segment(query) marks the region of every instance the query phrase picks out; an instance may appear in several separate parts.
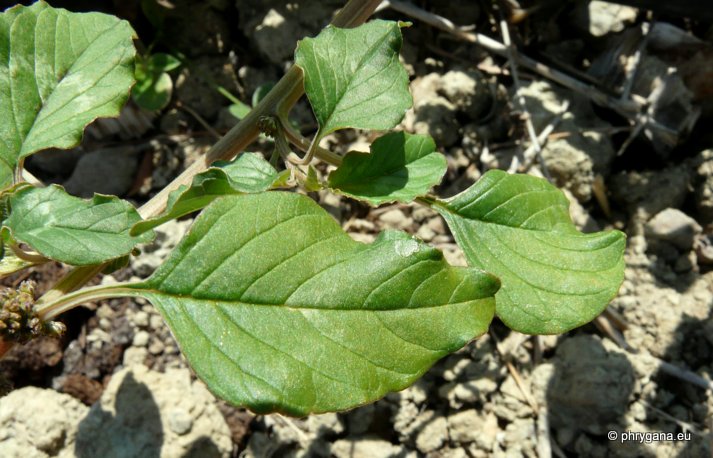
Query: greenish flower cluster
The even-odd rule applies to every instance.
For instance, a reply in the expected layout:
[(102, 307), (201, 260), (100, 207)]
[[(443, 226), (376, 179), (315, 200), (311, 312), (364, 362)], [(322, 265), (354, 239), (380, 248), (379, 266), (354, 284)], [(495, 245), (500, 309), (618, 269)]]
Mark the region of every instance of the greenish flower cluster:
[(34, 309), (34, 283), (27, 281), (23, 281), (18, 289), (4, 288), (0, 291), (0, 335), (3, 340), (23, 343), (39, 336), (61, 336), (66, 328), (61, 322), (43, 322), (37, 315)]

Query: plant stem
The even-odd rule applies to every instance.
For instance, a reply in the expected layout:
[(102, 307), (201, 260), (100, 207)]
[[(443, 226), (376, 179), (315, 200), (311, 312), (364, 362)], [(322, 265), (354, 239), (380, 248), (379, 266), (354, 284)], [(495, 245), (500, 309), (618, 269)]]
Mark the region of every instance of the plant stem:
[(43, 304), (39, 307), (38, 316), (42, 321), (50, 321), (60, 314), (84, 303), (111, 298), (137, 296), (138, 294), (135, 288), (132, 288), (133, 285), (129, 283), (118, 283), (120, 284), (102, 285), (82, 289), (73, 293), (67, 294), (52, 302), (48, 302), (43, 298)]
[(12, 342), (8, 342), (1, 339), (0, 340), (0, 358), (1, 358), (12, 348), (14, 343)]
[[(145, 204), (137, 210), (144, 219), (157, 216), (165, 207), (169, 194), (182, 185), (190, 185), (194, 176), (204, 171), (216, 160), (228, 160), (240, 153), (259, 137), (260, 132), (258, 125), (260, 118), (288, 112), (304, 93), (303, 72), (299, 67), (293, 65), (267, 95), (244, 118), (213, 146), (203, 159), (193, 163), (168, 185)], [(38, 300), (40, 314), (48, 313), (40, 304), (54, 304), (63, 296), (83, 286), (103, 269), (104, 265), (75, 268), (71, 271)], [(350, 0), (335, 17), (331, 24), (336, 27), (351, 28), (361, 25), (370, 17), (382, 0)], [(0, 345), (4, 344), (0, 339)]]

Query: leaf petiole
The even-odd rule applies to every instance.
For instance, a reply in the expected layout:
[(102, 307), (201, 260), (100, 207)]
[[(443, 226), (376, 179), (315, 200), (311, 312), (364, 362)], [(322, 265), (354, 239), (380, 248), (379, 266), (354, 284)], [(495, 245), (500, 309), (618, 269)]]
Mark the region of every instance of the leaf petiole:
[(56, 299), (48, 301), (46, 297), (41, 298), (36, 302), (35, 307), (38, 317), (43, 321), (50, 321), (57, 316), (82, 304), (105, 299), (121, 297), (135, 297), (139, 295), (131, 283), (119, 283), (110, 285), (103, 285), (81, 289), (75, 292), (67, 294)]

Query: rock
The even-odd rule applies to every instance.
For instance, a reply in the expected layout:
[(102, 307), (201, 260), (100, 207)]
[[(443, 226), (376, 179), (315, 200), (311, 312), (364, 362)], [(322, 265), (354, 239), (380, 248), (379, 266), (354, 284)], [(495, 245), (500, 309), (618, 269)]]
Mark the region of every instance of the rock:
[(389, 458), (404, 457), (406, 453), (403, 447), (398, 446), (377, 437), (371, 437), (367, 436), (360, 438), (351, 438), (338, 440), (331, 446), (331, 454), (336, 458)]
[(447, 98), (439, 93), (442, 88), (441, 76), (436, 73), (431, 73), (423, 77), (415, 79), (411, 84), (411, 91), (414, 96), (414, 106), (413, 111), (408, 111), (404, 123), (406, 129), (415, 133), (430, 135), (439, 147), (448, 147), (454, 145), (459, 139), (459, 126), (455, 117), (456, 106), (450, 102)]
[(73, 195), (81, 197), (91, 197), (95, 193), (122, 196), (126, 194), (132, 186), (138, 162), (138, 158), (130, 148), (119, 147), (117, 148), (93, 151), (82, 156), (79, 160), (71, 176), (64, 184), (66, 191)]
[(477, 436), (480, 435), (484, 425), (484, 420), (480, 413), (474, 409), (469, 409), (455, 414), (448, 417), (448, 428), (450, 440), (460, 444), (466, 444), (475, 441)]
[(696, 204), (701, 220), (705, 223), (713, 222), (713, 148), (702, 152), (697, 156), (695, 160), (697, 164), (695, 182), (695, 192)]
[(689, 188), (690, 174), (688, 167), (684, 165), (679, 165), (657, 171), (631, 172), (622, 172), (613, 176), (609, 182), (609, 189), (614, 200), (625, 206), (633, 218), (641, 222), (647, 221), (654, 215), (667, 208), (679, 208), (683, 203)]
[(415, 443), (418, 450), (423, 453), (428, 453), (436, 451), (445, 445), (448, 441), (448, 425), (445, 417), (439, 415), (431, 418), (422, 423), (422, 429), (418, 432)]
[(215, 399), (200, 381), (191, 382), (191, 375), (187, 369), (173, 370), (162, 373), (151, 371), (144, 366), (137, 365), (122, 370), (114, 374), (99, 402), (94, 405), (79, 425), (75, 452), (78, 457), (130, 457), (139, 456), (174, 457), (180, 456), (229, 457), (232, 449), (229, 429), (215, 403)]
[(633, 389), (635, 377), (633, 369), (626, 357), (619, 353), (607, 351), (599, 338), (591, 335), (579, 335), (560, 341), (553, 364), (543, 364), (537, 367), (533, 374), (533, 393), (539, 398), (539, 402), (548, 403), (550, 422), (553, 428), (573, 427), (595, 435), (604, 434), (611, 423), (617, 423), (627, 410), (630, 395)]
[(654, 216), (645, 226), (645, 235), (650, 239), (662, 241), (670, 243), (679, 249), (684, 252), (690, 251), (693, 247), (695, 237), (701, 233), (702, 229), (695, 220), (676, 208), (667, 208)]
[(84, 153), (81, 147), (65, 150), (51, 148), (32, 155), (27, 160), (27, 164), (30, 169), (36, 168), (45, 173), (57, 176), (69, 176)]
[(172, 48), (178, 49), (192, 57), (224, 53), (226, 46), (226, 40), (230, 37), (233, 24), (228, 22), (228, 17), (221, 11), (227, 7), (225, 0), (195, 3), (189, 0), (171, 0), (172, 8), (167, 10), (166, 20), (164, 21), (166, 40), (171, 43)]
[(633, 23), (636, 19), (638, 14), (638, 10), (634, 8), (598, 0), (591, 0), (593, 1), (579, 3), (577, 9), (574, 13), (574, 25), (589, 32), (593, 37), (601, 37), (610, 33), (623, 31), (627, 25)]
[(240, 13), (239, 18), (239, 30), (244, 31), (255, 47), (265, 59), (271, 63), (279, 65), (293, 57), (297, 41), (307, 36), (314, 36), (329, 22), (334, 11), (343, 6), (343, 2), (339, 0), (326, 0), (318, 2), (303, 0), (287, 2), (276, 0), (236, 0), (236, 7)]
[(441, 94), (460, 112), (465, 114), (472, 120), (477, 120), (481, 118), (484, 112), (493, 103), (491, 91), (488, 83), (479, 72), (471, 71), (466, 72), (460, 71), (449, 71), (440, 78), (437, 91)]
[(234, 67), (228, 59), (221, 57), (206, 56), (194, 59), (190, 68), (183, 68), (175, 83), (177, 96), (183, 104), (194, 110), (201, 116), (210, 121), (216, 118), (221, 108), (228, 105), (229, 101), (215, 89), (216, 85), (224, 87), (230, 91), (235, 92), (238, 86)]
[(568, 189), (580, 202), (591, 199), (592, 185), (595, 174), (607, 174), (615, 155), (614, 150), (608, 137), (594, 130), (610, 125), (601, 120), (594, 114), (589, 101), (580, 95), (564, 89), (558, 88), (546, 81), (535, 81), (523, 85), (520, 93), (524, 98), (536, 131), (541, 131), (559, 114), (565, 101), (570, 101), (570, 107), (561, 117), (557, 130), (568, 132), (569, 135), (564, 138), (550, 141), (543, 147), (542, 156), (546, 166), (559, 186)]
[(402, 210), (394, 208), (396, 209), (389, 210), (379, 216), (379, 220), (387, 226), (396, 227), (400, 226), (407, 219), (405, 215)]
[(184, 220), (180, 221), (172, 220), (154, 229), (156, 236), (153, 242), (144, 246), (142, 255), (131, 259), (131, 267), (137, 276), (142, 277), (147, 277), (161, 264), (181, 240), (191, 224), (193, 220)]
[(141, 330), (135, 334), (132, 342), (132, 346), (137, 347), (146, 347), (148, 344), (150, 338), (150, 334), (146, 331), (145, 330)]
[(49, 457), (74, 457), (74, 445), (80, 420), (87, 414), (89, 408), (73, 397), (48, 389), (42, 389), (28, 386), (14, 391), (0, 399), (0, 454), (6, 458)]

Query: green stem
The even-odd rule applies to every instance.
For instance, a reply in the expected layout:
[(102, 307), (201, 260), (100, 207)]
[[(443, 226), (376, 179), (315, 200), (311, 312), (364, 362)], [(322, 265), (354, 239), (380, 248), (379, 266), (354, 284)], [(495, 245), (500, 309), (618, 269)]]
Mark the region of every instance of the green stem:
[(87, 302), (91, 302), (106, 299), (120, 297), (134, 297), (139, 295), (133, 284), (127, 283), (118, 283), (120, 284), (104, 285), (80, 289), (81, 290), (68, 294), (62, 296), (53, 301), (49, 301), (44, 297), (37, 302), (35, 306), (38, 316), (43, 321), (49, 321), (53, 319), (58, 315)]
[[(157, 216), (165, 207), (169, 194), (182, 185), (190, 185), (194, 176), (206, 170), (215, 160), (228, 160), (240, 153), (258, 138), (260, 132), (258, 125), (260, 118), (289, 112), (290, 107), (295, 104), (304, 93), (303, 72), (299, 67), (293, 65), (267, 95), (245, 117), (211, 148), (204, 158), (193, 163), (168, 185), (138, 210), (140, 215), (145, 219)], [(41, 303), (55, 303), (64, 295), (85, 284), (101, 271), (104, 265), (75, 268), (40, 299)], [(347, 4), (341, 9), (332, 22), (334, 27), (351, 28), (361, 25), (370, 17), (382, 0), (349, 0)]]

